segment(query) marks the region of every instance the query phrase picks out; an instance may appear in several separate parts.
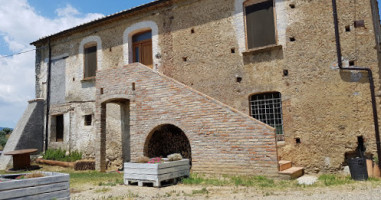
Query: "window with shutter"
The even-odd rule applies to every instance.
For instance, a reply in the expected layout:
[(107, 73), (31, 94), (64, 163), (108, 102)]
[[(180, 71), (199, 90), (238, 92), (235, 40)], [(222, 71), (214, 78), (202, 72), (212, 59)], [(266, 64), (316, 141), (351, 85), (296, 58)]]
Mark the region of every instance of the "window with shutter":
[(92, 78), (96, 76), (97, 64), (97, 46), (89, 46), (91, 47), (86, 47), (84, 51), (84, 78)]
[(276, 33), (274, 11), (274, 0), (250, 0), (245, 2), (244, 6), (245, 10), (246, 29), (247, 47), (248, 49), (252, 49), (276, 44)]

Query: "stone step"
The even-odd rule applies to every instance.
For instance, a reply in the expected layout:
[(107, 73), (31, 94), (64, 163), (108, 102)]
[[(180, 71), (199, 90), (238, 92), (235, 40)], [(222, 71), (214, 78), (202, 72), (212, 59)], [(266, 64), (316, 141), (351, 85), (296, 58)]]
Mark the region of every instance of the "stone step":
[(281, 160), (279, 162), (279, 171), (283, 171), (292, 167), (292, 163), (291, 161)]
[(281, 171), (279, 171), (279, 174), (285, 178), (288, 179), (295, 179), (303, 175), (304, 173), (304, 168), (302, 167), (291, 167), (291, 168)]

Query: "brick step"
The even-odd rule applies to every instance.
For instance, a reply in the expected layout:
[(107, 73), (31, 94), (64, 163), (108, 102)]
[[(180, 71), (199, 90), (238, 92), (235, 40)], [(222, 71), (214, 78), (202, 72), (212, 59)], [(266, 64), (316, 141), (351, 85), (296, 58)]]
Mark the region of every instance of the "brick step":
[(291, 161), (281, 160), (278, 162), (279, 166), (279, 171), (283, 171), (292, 167), (292, 163)]
[(280, 175), (286, 179), (295, 179), (303, 175), (304, 173), (304, 168), (302, 167), (291, 167), (291, 168), (281, 171), (278, 172), (279, 174)]

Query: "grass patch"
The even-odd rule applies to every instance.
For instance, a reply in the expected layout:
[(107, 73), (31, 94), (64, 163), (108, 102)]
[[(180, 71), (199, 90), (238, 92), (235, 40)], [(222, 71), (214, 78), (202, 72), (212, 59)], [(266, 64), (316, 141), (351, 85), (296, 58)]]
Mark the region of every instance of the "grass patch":
[(49, 149), (44, 153), (43, 158), (43, 159), (50, 160), (62, 161), (67, 162), (74, 162), (82, 159), (82, 153), (77, 151), (73, 151), (68, 154), (70, 155), (66, 155), (66, 151), (61, 149)]
[(192, 195), (199, 194), (208, 194), (209, 192), (205, 187), (200, 190), (192, 190)]
[(203, 175), (195, 173), (192, 173), (189, 178), (182, 179), (182, 183), (188, 185), (204, 185), (221, 186), (228, 185), (230, 184), (228, 180), (216, 178), (207, 178)]
[(319, 176), (318, 180), (324, 184), (325, 186), (329, 186), (342, 185), (347, 184), (354, 183), (350, 176), (342, 176), (330, 174), (324, 174), (320, 176)]
[(199, 174), (191, 174), (189, 178), (182, 179), (182, 183), (186, 185), (201, 185), (222, 186), (227, 186), (231, 185), (240, 186), (253, 186), (260, 187), (262, 188), (267, 187), (271, 188), (276, 186), (276, 184), (274, 180), (263, 176), (230, 176), (224, 175), (226, 176), (220, 177), (207, 178), (203, 175)]
[[(263, 176), (231, 176), (227, 175), (219, 176), (207, 176), (205, 175), (192, 173), (189, 178), (182, 179), (182, 183), (186, 185), (192, 185), (215, 186), (234, 186), (253, 187), (263, 189), (279, 190), (286, 189), (294, 189), (310, 187), (322, 187), (343, 185), (352, 184), (356, 184), (356, 181), (352, 180), (350, 176), (346, 176), (331, 174), (324, 174), (319, 176), (318, 180), (315, 184), (306, 186), (307, 185), (299, 185), (296, 180), (283, 180), (273, 179)], [(367, 182), (371, 182), (371, 184), (376, 185), (381, 184), (381, 178), (369, 178)]]
[(104, 173), (96, 171), (87, 171), (85, 172), (71, 172), (70, 175), (70, 184), (74, 186), (89, 184), (101, 186), (114, 186), (118, 185), (123, 184), (123, 174), (114, 172), (110, 173)]
[(116, 178), (116, 179), (109, 181), (104, 182), (100, 182), (99, 181), (98, 186), (110, 186), (123, 185), (124, 183), (124, 182), (123, 178)]
[(108, 188), (103, 188), (99, 189), (96, 189), (95, 192), (98, 193), (105, 193), (110, 191), (112, 189)]
[(274, 180), (263, 176), (247, 176), (249, 177), (241, 176), (236, 176), (231, 178), (231, 179), (234, 183), (234, 185), (239, 186), (255, 186), (263, 188), (266, 187), (274, 187), (276, 186)]

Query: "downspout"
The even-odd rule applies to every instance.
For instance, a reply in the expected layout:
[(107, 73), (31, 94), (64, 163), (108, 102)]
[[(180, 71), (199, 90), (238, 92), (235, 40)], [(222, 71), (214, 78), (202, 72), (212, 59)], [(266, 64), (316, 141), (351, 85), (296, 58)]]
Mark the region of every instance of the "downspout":
[(342, 66), (342, 55), (341, 50), (340, 37), (338, 23), (337, 9), (336, 0), (332, 0), (333, 14), (335, 29), (336, 44), (338, 65), (340, 70), (357, 71), (365, 71), (368, 73), (368, 77), (370, 86), (371, 98), (372, 103), (373, 117), (374, 122), (375, 134), (377, 148), (378, 164), (379, 168), (381, 165), (381, 154), (380, 137), (378, 119), (375, 94), (374, 82), (372, 74), (372, 70), (369, 68), (355, 67), (347, 68)]
[(49, 38), (48, 42), (49, 54), (48, 66), (47, 73), (47, 84), (46, 109), (46, 116), (45, 133), (45, 152), (48, 148), (48, 142), (49, 128), (49, 124), (50, 106), (50, 93), (51, 75), (51, 61), (52, 63), (51, 54), (51, 43)]

